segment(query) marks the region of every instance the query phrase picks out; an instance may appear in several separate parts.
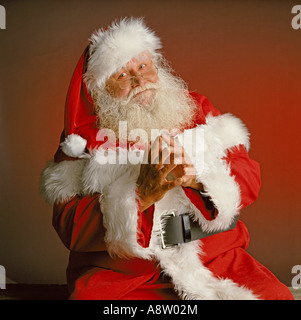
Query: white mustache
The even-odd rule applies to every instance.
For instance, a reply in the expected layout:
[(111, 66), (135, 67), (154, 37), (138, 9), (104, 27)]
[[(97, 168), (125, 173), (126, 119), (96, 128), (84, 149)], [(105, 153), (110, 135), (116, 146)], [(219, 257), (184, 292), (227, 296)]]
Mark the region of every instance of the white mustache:
[(138, 86), (138, 87), (133, 88), (126, 98), (127, 103), (128, 102), (134, 98), (139, 93), (149, 89), (158, 89), (159, 87), (159, 85), (154, 83), (147, 83), (142, 87)]

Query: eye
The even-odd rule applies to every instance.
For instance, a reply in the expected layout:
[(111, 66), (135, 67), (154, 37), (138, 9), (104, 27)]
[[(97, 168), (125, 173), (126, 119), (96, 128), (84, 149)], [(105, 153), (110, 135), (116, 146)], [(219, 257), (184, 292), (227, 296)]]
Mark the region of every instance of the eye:
[(126, 74), (128, 73), (125, 72), (121, 73), (118, 77), (118, 79), (122, 79), (126, 77), (128, 75)]
[(142, 69), (146, 67), (146, 64), (141, 64), (139, 68), (140, 69)]

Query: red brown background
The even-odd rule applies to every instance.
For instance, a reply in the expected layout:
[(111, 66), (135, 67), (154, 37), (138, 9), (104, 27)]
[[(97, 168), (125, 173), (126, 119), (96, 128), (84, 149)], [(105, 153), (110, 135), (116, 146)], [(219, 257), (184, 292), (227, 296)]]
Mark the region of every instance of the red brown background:
[(248, 251), (275, 274), (281, 281), (290, 286), (292, 278), (291, 270), (294, 265), (301, 264), (301, 228), (300, 173), (301, 153), (300, 149), (301, 83), (301, 29), (295, 30), (291, 27), (292, 7), (300, 2), (287, 0), (219, 1), (171, 1), (115, 1), (10, 1), (0, 2), (6, 9), (7, 30), (0, 30), (0, 104), (1, 179), (0, 194), (0, 264), (6, 268), (7, 276), (14, 281), (22, 283), (64, 283), (68, 253), (59, 240), (51, 225), (52, 210), (39, 195), (38, 184), (40, 172), (56, 150), (63, 125), (64, 102), (70, 79), (77, 61), (85, 47), (90, 34), (97, 28), (106, 25), (116, 18), (127, 16), (144, 16), (148, 25), (160, 36), (164, 45), (164, 53), (175, 69), (189, 84), (190, 89), (206, 95), (217, 108), (224, 112), (231, 112), (243, 120), (251, 133), (251, 156), (260, 162), (262, 173), (262, 188), (258, 201), (242, 211), (242, 220), (248, 225), (251, 241)]

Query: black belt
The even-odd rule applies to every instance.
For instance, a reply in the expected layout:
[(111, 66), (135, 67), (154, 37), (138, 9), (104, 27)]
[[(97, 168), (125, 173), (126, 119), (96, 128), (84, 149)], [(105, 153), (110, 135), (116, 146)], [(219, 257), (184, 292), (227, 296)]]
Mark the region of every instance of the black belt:
[(161, 240), (162, 248), (165, 249), (179, 246), (180, 244), (197, 240), (213, 235), (226, 231), (233, 229), (237, 225), (238, 216), (236, 216), (232, 223), (228, 228), (216, 231), (208, 232), (203, 230), (202, 226), (200, 226), (198, 222), (192, 220), (189, 214), (190, 213), (186, 213), (176, 216), (174, 212), (169, 212), (161, 217)]

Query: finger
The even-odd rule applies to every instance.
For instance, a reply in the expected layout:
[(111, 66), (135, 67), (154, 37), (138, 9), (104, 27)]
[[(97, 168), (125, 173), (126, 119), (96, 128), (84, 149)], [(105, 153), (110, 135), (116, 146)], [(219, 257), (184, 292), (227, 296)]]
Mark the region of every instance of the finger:
[(193, 165), (192, 164), (192, 162), (190, 157), (187, 152), (186, 152), (184, 148), (183, 149), (184, 152), (182, 156), (183, 158), (183, 164)]
[(143, 183), (143, 182), (149, 174), (150, 172), (150, 165), (148, 164), (142, 164), (140, 168), (139, 177), (138, 175), (137, 184), (139, 185)]
[(152, 159), (155, 155), (157, 144), (157, 137), (153, 142), (151, 139), (150, 143), (150, 147), (148, 155), (148, 163), (151, 164), (153, 163)]
[(173, 189), (174, 188), (181, 185), (183, 182), (183, 181), (182, 177), (180, 177), (176, 179), (171, 181), (167, 181), (163, 186), (164, 191)]
[(175, 146), (176, 144), (173, 137), (171, 135), (167, 134), (162, 134), (162, 138), (165, 143), (169, 146)]
[(168, 145), (176, 147), (174, 146), (177, 146), (182, 147), (178, 141), (177, 138), (176, 138), (171, 134), (162, 134), (163, 141)]
[(178, 129), (171, 129), (169, 132), (169, 134), (173, 137), (174, 137), (180, 133), (180, 130)]
[(159, 164), (161, 168), (162, 166), (162, 154), (163, 150), (162, 145), (162, 138), (160, 135), (159, 140)]
[(151, 142), (147, 143), (146, 142), (145, 147), (144, 156), (143, 157), (142, 164), (146, 164), (149, 163), (148, 160), (150, 152), (151, 146)]
[(165, 179), (168, 174), (173, 170), (175, 169), (177, 165), (175, 164), (166, 164), (168, 165), (164, 165), (164, 166), (160, 171), (160, 173), (161, 179)]
[(192, 163), (190, 158), (188, 154), (185, 150), (185, 148), (179, 145), (178, 144), (178, 148), (182, 149), (181, 150), (181, 164), (187, 165), (191, 165)]
[(181, 146), (177, 140), (176, 140), (171, 136), (164, 134), (162, 136), (164, 142), (173, 147), (175, 149), (173, 149), (176, 156), (175, 158), (177, 159), (176, 163), (181, 164), (186, 164), (184, 163), (190, 164), (191, 162), (190, 158), (186, 152), (185, 151), (184, 147)]
[(183, 165), (186, 164), (184, 156), (185, 154), (185, 152), (183, 148), (178, 146), (174, 148), (175, 163)]
[[(167, 164), (175, 163), (175, 161), (173, 161), (177, 158), (179, 160), (178, 163), (181, 163), (180, 159), (182, 158), (182, 150), (177, 148), (175, 149), (176, 148), (169, 146), (171, 147), (165, 147), (162, 151), (162, 152), (160, 151), (158, 156), (157, 157), (154, 161), (154, 163)], [(160, 160), (161, 158), (161, 162)]]
[(162, 154), (162, 162), (164, 165), (167, 164), (172, 164), (174, 163), (175, 155), (174, 148), (172, 147), (167, 147), (163, 149)]
[[(183, 160), (183, 156), (185, 153), (185, 152), (181, 146), (175, 146), (177, 145), (173, 146), (168, 147), (169, 153), (170, 158), (172, 156), (174, 163), (181, 164), (186, 163)], [(164, 164), (164, 159), (166, 163), (168, 159), (168, 155), (167, 153), (165, 154), (163, 154), (163, 156), (165, 155), (165, 159), (163, 158), (163, 162)], [(170, 163), (172, 163), (171, 161)]]
[(182, 177), (181, 175), (182, 181), (182, 185), (184, 185), (184, 186), (190, 181), (191, 181), (192, 178), (191, 175), (186, 175), (185, 173)]
[(185, 165), (184, 167), (184, 171), (185, 175), (191, 176), (195, 176), (196, 175), (196, 171), (194, 167), (191, 165)]
[(162, 151), (162, 137), (160, 136), (155, 139), (155, 141), (151, 144), (151, 148), (149, 156), (149, 163), (154, 164), (158, 164), (160, 159), (160, 151)]
[(174, 146), (176, 147), (170, 146), (169, 147), (165, 147), (161, 152), (161, 148), (156, 160), (155, 158), (153, 161), (155, 164), (159, 164), (159, 168), (161, 169), (163, 167), (162, 164), (182, 164), (183, 156), (183, 148), (179, 146)]

